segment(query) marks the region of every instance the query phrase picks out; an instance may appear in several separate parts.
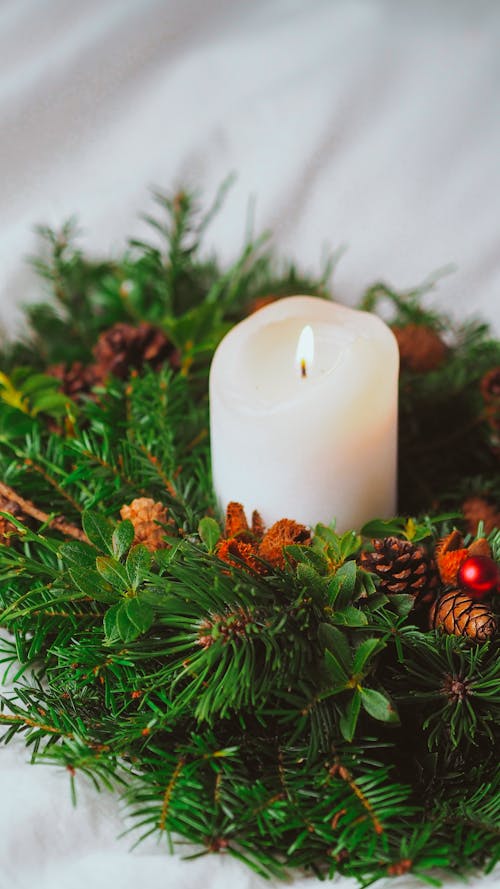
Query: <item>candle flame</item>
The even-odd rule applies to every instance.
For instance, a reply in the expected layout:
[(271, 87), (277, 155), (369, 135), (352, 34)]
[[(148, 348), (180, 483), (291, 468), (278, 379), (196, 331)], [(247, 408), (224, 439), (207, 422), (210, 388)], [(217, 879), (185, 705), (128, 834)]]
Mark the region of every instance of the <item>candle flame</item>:
[(300, 369), (301, 378), (305, 378), (307, 375), (308, 366), (311, 366), (314, 358), (314, 334), (311, 326), (306, 324), (301, 333), (298, 342), (296, 354), (296, 361)]

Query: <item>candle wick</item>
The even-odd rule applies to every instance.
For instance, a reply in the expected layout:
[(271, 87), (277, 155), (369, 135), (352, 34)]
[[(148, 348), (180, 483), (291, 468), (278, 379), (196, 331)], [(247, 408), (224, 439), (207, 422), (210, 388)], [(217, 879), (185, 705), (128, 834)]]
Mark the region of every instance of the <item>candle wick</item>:
[(307, 376), (306, 362), (305, 359), (301, 359), (301, 377), (304, 378)]

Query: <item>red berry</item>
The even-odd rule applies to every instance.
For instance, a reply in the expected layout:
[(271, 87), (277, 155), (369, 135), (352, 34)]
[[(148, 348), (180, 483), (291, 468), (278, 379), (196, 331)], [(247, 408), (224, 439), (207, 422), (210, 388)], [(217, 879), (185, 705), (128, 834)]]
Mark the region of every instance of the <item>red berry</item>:
[(461, 588), (467, 591), (470, 595), (480, 599), (494, 592), (498, 589), (500, 577), (499, 569), (495, 561), (487, 556), (469, 556), (462, 564), (458, 573), (458, 583)]

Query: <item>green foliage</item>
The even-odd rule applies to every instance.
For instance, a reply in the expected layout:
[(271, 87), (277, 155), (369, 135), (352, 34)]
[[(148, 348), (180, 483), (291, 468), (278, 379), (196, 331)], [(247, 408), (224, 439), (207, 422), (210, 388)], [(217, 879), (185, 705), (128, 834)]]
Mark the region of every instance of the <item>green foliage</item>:
[[(415, 321), (446, 331), (452, 345), (444, 368), (427, 375), (402, 374), (400, 516), (339, 535), (334, 528), (318, 524), (310, 547), (287, 546), (284, 568), (260, 573), (220, 561), (217, 551), (223, 532), (216, 515), (210, 476), (207, 375), (212, 352), (227, 329), (261, 296), (304, 292), (326, 296), (329, 266), (318, 280), (307, 280), (292, 265), (278, 270), (261, 239), (250, 242), (230, 268), (222, 272), (215, 260), (199, 257), (201, 239), (222, 195), (204, 216), (190, 194), (156, 197), (163, 217), (149, 220), (156, 233), (155, 245), (134, 241), (119, 262), (90, 262), (74, 244), (74, 227), (42, 232), (50, 253), (36, 265), (53, 290), (52, 302), (30, 308), (31, 330), (24, 342), (5, 346), (0, 379), (0, 469), (3, 481), (46, 513), (47, 521), (11, 519), (19, 533), (0, 549), (0, 619), (11, 635), (2, 642), (1, 659), (15, 683), (15, 693), (2, 700), (0, 717), (5, 743), (22, 734), (35, 760), (67, 768), (75, 790), (74, 774), (122, 791), (140, 837), (156, 832), (171, 845), (178, 834), (209, 851), (226, 851), (264, 875), (283, 875), (293, 867), (320, 875), (351, 874), (364, 884), (407, 867), (431, 882), (433, 868), (464, 871), (499, 859), (500, 788), (495, 753), (500, 727), (499, 665), (497, 643), (479, 645), (426, 632), (424, 615), (407, 595), (386, 597), (355, 559), (369, 537), (393, 534), (429, 546), (459, 518), (457, 507), (466, 492), (500, 493), (498, 475), (478, 386), (483, 371), (500, 362), (500, 347), (482, 324), (453, 329), (448, 319), (425, 307), (421, 289), (401, 295), (378, 283), (365, 294), (365, 307), (373, 311), (380, 300), (392, 305), (396, 323)], [(89, 361), (99, 333), (117, 321), (137, 322), (144, 319), (161, 327), (179, 347), (182, 371), (147, 369), (125, 381), (111, 379), (92, 397), (73, 405), (45, 372), (54, 361)], [(136, 540), (132, 523), (119, 520), (120, 507), (138, 497), (152, 497), (168, 509), (164, 548), (153, 553)], [(56, 514), (84, 530), (87, 540), (67, 539), (49, 523)], [(496, 558), (500, 553), (500, 535), (490, 536)]]

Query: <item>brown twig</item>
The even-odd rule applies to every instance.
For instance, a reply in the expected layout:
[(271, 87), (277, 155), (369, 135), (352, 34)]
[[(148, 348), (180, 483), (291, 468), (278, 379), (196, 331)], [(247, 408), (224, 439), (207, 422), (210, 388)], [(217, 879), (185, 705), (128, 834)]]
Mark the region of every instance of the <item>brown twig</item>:
[(88, 543), (87, 535), (81, 529), (59, 516), (52, 517), (38, 508), (35, 504), (19, 495), (13, 488), (0, 481), (0, 494), (8, 499), (17, 503), (25, 514), (43, 523), (65, 535)]

